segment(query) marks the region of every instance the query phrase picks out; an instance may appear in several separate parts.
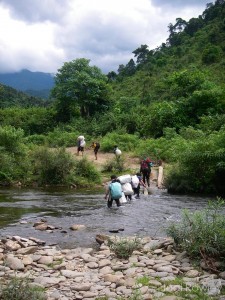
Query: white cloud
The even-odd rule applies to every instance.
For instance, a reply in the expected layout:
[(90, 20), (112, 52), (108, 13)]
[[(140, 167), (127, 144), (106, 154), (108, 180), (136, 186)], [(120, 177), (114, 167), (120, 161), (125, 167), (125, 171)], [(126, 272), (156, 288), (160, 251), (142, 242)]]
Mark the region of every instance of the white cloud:
[(196, 17), (204, 11), (207, 1), (198, 1), (188, 0), (184, 3), (178, 0), (172, 1), (138, 0), (47, 0), (0, 0), (0, 72), (17, 71), (26, 68), (33, 71), (55, 72), (67, 61), (82, 57), (90, 59), (91, 63), (101, 68), (104, 72), (117, 71), (119, 64), (126, 64), (133, 56), (132, 52), (142, 44), (147, 44), (151, 50), (165, 42), (168, 35), (167, 24), (174, 23), (177, 16), (189, 21), (190, 17)]

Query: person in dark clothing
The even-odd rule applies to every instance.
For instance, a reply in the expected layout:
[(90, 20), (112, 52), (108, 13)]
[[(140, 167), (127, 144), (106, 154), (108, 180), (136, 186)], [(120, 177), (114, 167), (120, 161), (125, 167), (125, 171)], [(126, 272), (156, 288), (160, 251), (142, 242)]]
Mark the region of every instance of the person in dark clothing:
[(137, 184), (133, 184), (134, 197), (137, 199), (141, 198), (140, 197), (140, 186), (142, 186), (146, 187), (145, 183), (143, 182), (141, 173), (137, 173), (136, 175), (139, 181), (139, 183)]
[(140, 171), (141, 175), (142, 173), (143, 179), (144, 184), (147, 184), (148, 187), (150, 187), (150, 178), (152, 163), (150, 159), (148, 158), (146, 159), (145, 159), (141, 161)]
[(95, 159), (97, 160), (97, 155), (100, 148), (100, 143), (97, 142), (93, 142), (91, 146), (94, 150)]
[(120, 199), (122, 196), (122, 187), (120, 181), (118, 180), (116, 175), (112, 175), (111, 177), (111, 181), (108, 185), (106, 190), (105, 199), (109, 198), (108, 199), (107, 204), (108, 208), (111, 208), (112, 206), (113, 201), (115, 200), (117, 207), (121, 206)]

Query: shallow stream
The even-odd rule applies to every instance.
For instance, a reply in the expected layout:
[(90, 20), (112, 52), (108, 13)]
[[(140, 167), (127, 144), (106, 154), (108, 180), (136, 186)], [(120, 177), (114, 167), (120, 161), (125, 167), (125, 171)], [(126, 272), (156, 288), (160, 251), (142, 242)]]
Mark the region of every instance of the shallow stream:
[[(114, 235), (108, 231), (119, 229), (125, 229), (117, 234), (125, 237), (133, 235), (142, 236), (162, 237), (166, 235), (165, 229), (171, 221), (179, 220), (183, 209), (186, 208), (192, 211), (205, 207), (211, 198), (182, 195), (170, 195), (165, 191), (152, 187), (149, 195), (141, 194), (141, 198), (124, 204), (118, 208), (113, 203), (113, 208), (108, 209), (104, 197), (104, 189), (79, 191), (66, 189), (0, 189), (0, 238), (10, 235), (17, 235), (28, 238), (33, 237), (46, 241), (47, 244), (58, 244), (61, 248), (84, 247), (94, 246), (96, 243), (95, 238), (96, 234), (109, 234)], [(43, 218), (46, 219), (48, 224), (59, 228), (50, 232), (35, 230), (33, 224)], [(79, 231), (74, 231), (70, 230), (70, 226), (74, 224), (84, 224), (86, 228)]]

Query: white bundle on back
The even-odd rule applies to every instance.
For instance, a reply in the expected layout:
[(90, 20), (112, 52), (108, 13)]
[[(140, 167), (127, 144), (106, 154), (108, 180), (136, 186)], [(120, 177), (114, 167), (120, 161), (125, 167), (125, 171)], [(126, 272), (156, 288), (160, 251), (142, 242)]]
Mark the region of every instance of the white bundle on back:
[(120, 156), (122, 154), (121, 150), (117, 149), (115, 151), (116, 156)]
[(134, 192), (133, 191), (131, 184), (127, 182), (128, 183), (122, 184), (122, 189), (125, 195), (133, 195)]
[(85, 139), (84, 136), (80, 136), (76, 139), (80, 141), (81, 141)]
[(81, 139), (80, 145), (81, 147), (85, 147), (86, 143), (84, 139), (82, 141)]
[(137, 188), (139, 184), (139, 177), (138, 179), (137, 175), (133, 175), (131, 178), (132, 182), (132, 186), (135, 188)]
[(129, 175), (122, 175), (118, 177), (119, 180), (121, 184), (130, 183), (131, 183), (131, 175), (127, 174)]

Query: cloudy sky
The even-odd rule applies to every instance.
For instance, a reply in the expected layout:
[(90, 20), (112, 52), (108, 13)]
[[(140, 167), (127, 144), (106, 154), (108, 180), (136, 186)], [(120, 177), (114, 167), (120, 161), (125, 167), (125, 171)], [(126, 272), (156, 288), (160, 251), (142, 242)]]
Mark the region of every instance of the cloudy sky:
[(56, 73), (57, 69), (61, 68), (64, 62), (68, 62), (78, 58), (86, 58), (91, 60), (90, 64), (98, 66), (105, 74), (111, 71), (117, 71), (120, 64), (126, 64), (133, 56), (132, 52), (143, 44), (147, 44), (152, 50), (168, 39), (168, 23), (175, 23), (176, 18), (180, 17), (187, 21), (193, 17), (198, 17), (205, 9), (207, 3), (215, 1), (205, 0), (0, 0), (0, 73), (13, 72), (23, 69), (52, 73)]

